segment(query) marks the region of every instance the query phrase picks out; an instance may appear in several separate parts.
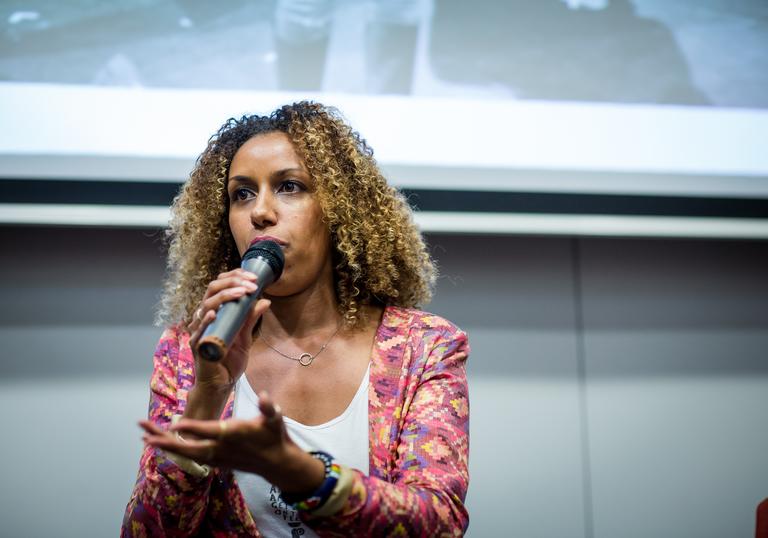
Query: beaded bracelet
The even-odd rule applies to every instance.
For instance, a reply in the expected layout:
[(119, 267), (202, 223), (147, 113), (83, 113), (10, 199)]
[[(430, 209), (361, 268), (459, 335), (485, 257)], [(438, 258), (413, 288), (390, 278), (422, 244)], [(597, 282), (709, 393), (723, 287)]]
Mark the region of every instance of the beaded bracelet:
[(293, 505), (297, 510), (310, 511), (320, 508), (326, 502), (333, 492), (339, 478), (341, 470), (340, 466), (336, 463), (330, 455), (321, 451), (314, 451), (309, 454), (315, 458), (323, 462), (325, 469), (325, 477), (323, 483), (313, 492), (309, 496), (281, 493), (281, 497), (286, 504)]

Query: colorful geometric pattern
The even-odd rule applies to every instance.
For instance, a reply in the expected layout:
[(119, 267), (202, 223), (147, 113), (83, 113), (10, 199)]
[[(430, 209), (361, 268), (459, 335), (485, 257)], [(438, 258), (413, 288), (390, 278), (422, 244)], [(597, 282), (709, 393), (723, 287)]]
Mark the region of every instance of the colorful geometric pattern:
[[(370, 370), (369, 405), (370, 476), (355, 471), (352, 494), (339, 512), (329, 517), (302, 515), (305, 522), (321, 536), (462, 536), (469, 523), (464, 503), (468, 485), (469, 409), (465, 364), (469, 351), (466, 334), (441, 317), (411, 309), (386, 307), (376, 338)], [(211, 535), (216, 537), (261, 536), (230, 470), (214, 468), (206, 478), (195, 478), (184, 472), (158, 450), (145, 447), (135, 488), (126, 510), (121, 536), (134, 537)], [(149, 410), (149, 419), (166, 428), (172, 416), (183, 412), (187, 395), (194, 382), (194, 362), (188, 342), (189, 334), (168, 328), (161, 338), (155, 353)], [(231, 417), (233, 400), (231, 396), (222, 417)]]

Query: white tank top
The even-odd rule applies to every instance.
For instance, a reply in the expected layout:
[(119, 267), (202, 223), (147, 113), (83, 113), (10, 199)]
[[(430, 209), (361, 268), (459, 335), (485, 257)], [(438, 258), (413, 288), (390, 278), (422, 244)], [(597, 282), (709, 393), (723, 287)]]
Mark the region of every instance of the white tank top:
[[(284, 418), (288, 433), (295, 443), (305, 450), (321, 450), (329, 453), (340, 463), (368, 474), (369, 465), (368, 393), (370, 369), (370, 364), (358, 389), (349, 405), (342, 414), (324, 424), (308, 426), (286, 417)], [(279, 489), (267, 482), (259, 475), (235, 470), (234, 474), (250, 511), (262, 535), (266, 537), (317, 537), (315, 533), (301, 521), (296, 510), (282, 502)], [(259, 415), (258, 397), (243, 374), (237, 382), (235, 390), (234, 417), (240, 419), (252, 419)]]

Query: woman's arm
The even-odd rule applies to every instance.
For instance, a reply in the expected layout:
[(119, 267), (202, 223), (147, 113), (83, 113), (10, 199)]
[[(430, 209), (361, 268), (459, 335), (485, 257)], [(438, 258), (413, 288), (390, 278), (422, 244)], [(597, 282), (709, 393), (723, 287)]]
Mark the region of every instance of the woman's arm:
[(464, 503), (468, 484), (469, 416), (468, 393), (465, 366), (468, 350), (466, 334), (454, 328), (445, 331), (432, 343), (421, 376), (415, 382), (417, 386), (411, 401), (403, 406), (404, 416), (395, 447), (394, 468), (388, 472), (389, 481), (355, 472), (352, 493), (338, 513), (328, 518), (306, 514), (302, 517), (320, 536), (462, 536), (468, 525), (468, 516)]
[[(169, 534), (176, 536), (187, 536), (196, 533), (205, 514), (212, 475), (198, 477), (184, 471), (161, 451), (147, 445), (143, 452), (136, 484), (126, 509), (121, 536), (153, 536)], [(180, 335), (174, 328), (164, 331), (155, 352), (153, 361), (154, 367), (150, 385), (149, 420), (166, 430), (173, 416), (182, 413), (186, 394), (194, 380), (194, 369), (191, 358), (180, 352)]]
[[(155, 352), (148, 420), (141, 423), (147, 434), (144, 438), (167, 435), (172, 418), (183, 414), (185, 418), (218, 419), (232, 391), (235, 381), (244, 371), (252, 339), (253, 326), (271, 303), (262, 298), (256, 303), (232, 344), (225, 358), (214, 363), (196, 358), (192, 350), (208, 324), (214, 320), (218, 309), (222, 304), (257, 290), (256, 275), (238, 268), (221, 274), (209, 284), (200, 306), (187, 327), (188, 333), (176, 328), (167, 330), (163, 335)], [(125, 536), (141, 535), (148, 528), (151, 535), (166, 534), (185, 536), (195, 533), (205, 517), (214, 475), (218, 478), (215, 487), (217, 497), (210, 515), (216, 519), (217, 525), (232, 528), (244, 525), (251, 534), (258, 533), (242, 502), (242, 498), (231, 483), (231, 474), (201, 466), (188, 458), (178, 457), (182, 452), (165, 452), (147, 442), (141, 459), (139, 475), (125, 514), (122, 532)], [(186, 445), (178, 438), (176, 444)]]

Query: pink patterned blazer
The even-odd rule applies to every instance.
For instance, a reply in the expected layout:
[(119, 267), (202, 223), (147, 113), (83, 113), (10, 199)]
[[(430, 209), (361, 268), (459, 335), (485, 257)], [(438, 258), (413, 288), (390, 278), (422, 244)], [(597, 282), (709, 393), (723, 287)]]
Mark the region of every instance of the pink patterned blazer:
[[(469, 349), (466, 334), (441, 317), (411, 309), (387, 307), (377, 333), (371, 362), (369, 394), (369, 476), (356, 470), (351, 496), (338, 513), (328, 517), (301, 515), (305, 522), (321, 536), (462, 536), (468, 525), (468, 515), (464, 505), (468, 482), (468, 394), (465, 365)], [(136, 484), (126, 510), (121, 536), (261, 536), (231, 471), (214, 468), (207, 477), (199, 478), (187, 474), (158, 450), (145, 446)], [(162, 335), (155, 353), (149, 409), (150, 420), (167, 427), (173, 415), (182, 414), (188, 393), (194, 382), (194, 362), (188, 342), (189, 334), (171, 328)], [(233, 413), (231, 397), (222, 416), (227, 419)]]

